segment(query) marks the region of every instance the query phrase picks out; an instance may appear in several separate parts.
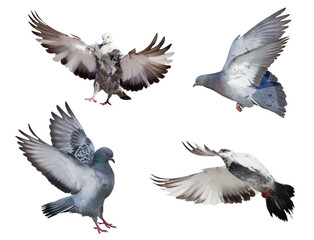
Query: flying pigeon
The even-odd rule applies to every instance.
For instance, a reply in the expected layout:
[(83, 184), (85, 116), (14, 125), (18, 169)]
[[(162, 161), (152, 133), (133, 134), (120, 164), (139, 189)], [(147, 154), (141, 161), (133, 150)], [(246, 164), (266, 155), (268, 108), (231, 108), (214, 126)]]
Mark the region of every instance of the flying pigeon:
[(37, 39), (48, 53), (55, 53), (54, 61), (59, 61), (76, 75), (84, 79), (94, 80), (94, 95), (90, 98), (85, 99), (96, 102), (95, 96), (100, 90), (104, 90), (108, 95), (107, 100), (101, 105), (110, 104), (109, 100), (113, 94), (117, 94), (123, 101), (132, 99), (126, 94), (124, 90), (138, 91), (148, 87), (152, 84), (159, 82), (159, 79), (164, 77), (170, 67), (169, 63), (173, 60), (168, 59), (173, 55), (172, 51), (167, 53), (172, 44), (162, 48), (165, 41), (165, 37), (163, 37), (159, 44), (155, 45), (157, 40), (157, 33), (147, 48), (139, 52), (134, 49), (124, 56), (115, 45), (112, 37), (108, 32), (102, 35), (103, 42), (100, 44), (87, 45), (78, 37), (74, 35), (69, 36), (58, 31), (50, 27), (35, 13), (31, 11), (30, 24), (36, 31), (31, 31), (40, 38)]
[(162, 178), (152, 175), (154, 183), (160, 187), (165, 188), (178, 199), (183, 199), (197, 203), (211, 204), (224, 203), (241, 203), (243, 200), (246, 201), (255, 196), (255, 191), (259, 191), (266, 200), (267, 208), (271, 216), (274, 215), (284, 221), (288, 221), (286, 212), (291, 215), (294, 205), (290, 198), (294, 196), (294, 189), (291, 185), (286, 185), (276, 182), (274, 178), (264, 166), (253, 156), (249, 154), (234, 152), (226, 149), (222, 149), (218, 152), (211, 150), (207, 147), (202, 148), (195, 144), (196, 148), (187, 141), (187, 145), (182, 143), (191, 153), (201, 156), (217, 156), (221, 157), (225, 164), (225, 166), (204, 169), (202, 172), (179, 178)]
[(63, 212), (78, 213), (82, 215), (91, 217), (96, 225), (95, 229), (99, 232), (108, 232), (98, 226), (97, 218), (103, 220), (99, 224), (104, 224), (107, 228), (116, 227), (111, 224), (106, 222), (103, 217), (103, 207), (104, 201), (112, 192), (114, 185), (114, 172), (109, 164), (109, 160), (114, 162), (112, 150), (106, 147), (102, 147), (95, 152), (93, 143), (87, 136), (82, 127), (66, 102), (67, 115), (58, 105), (57, 108), (61, 117), (52, 112), (52, 117), (50, 126), (52, 146), (46, 143), (36, 135), (29, 125), (29, 129), (33, 136), (27, 134), (20, 130), (19, 131), (26, 138), (18, 137), (20, 148), (31, 164), (47, 178), (49, 182), (62, 191), (66, 193), (71, 193), (71, 196), (66, 197), (53, 202), (48, 203), (42, 206), (43, 213), (49, 218)]
[(285, 20), (289, 15), (281, 15), (285, 9), (284, 8), (270, 16), (255, 26), (242, 36), (237, 36), (231, 45), (227, 59), (223, 68), (220, 72), (210, 74), (202, 75), (196, 78), (194, 86), (203, 86), (213, 90), (225, 97), (237, 102), (236, 108), (240, 113), (244, 107), (250, 107), (256, 105), (269, 110), (277, 114), (283, 118), (285, 114), (286, 98), (282, 85), (278, 81), (277, 77), (267, 70), (268, 68), (280, 54), (285, 46), (289, 38), (285, 37), (281, 38), (290, 20)]

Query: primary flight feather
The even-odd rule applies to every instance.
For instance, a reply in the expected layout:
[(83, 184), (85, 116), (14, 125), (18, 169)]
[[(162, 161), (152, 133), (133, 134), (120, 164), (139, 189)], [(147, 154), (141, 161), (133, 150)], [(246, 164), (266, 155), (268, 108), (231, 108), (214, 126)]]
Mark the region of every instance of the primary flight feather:
[(113, 154), (112, 150), (106, 147), (102, 147), (95, 152), (94, 146), (92, 142), (87, 136), (73, 113), (66, 102), (67, 113), (57, 106), (60, 116), (52, 112), (52, 117), (50, 126), (52, 146), (46, 143), (37, 136), (29, 126), (32, 136), (20, 131), (23, 137), (18, 137), (20, 148), (31, 164), (47, 178), (49, 182), (62, 191), (72, 195), (53, 202), (43, 205), (43, 213), (49, 218), (64, 212), (78, 213), (82, 215), (91, 217), (96, 225), (95, 229), (99, 232), (106, 232), (106, 230), (100, 228), (96, 218), (100, 218), (104, 225), (109, 228), (114, 226), (106, 222), (103, 217), (103, 207), (104, 201), (111, 193), (115, 183), (113, 171), (108, 161), (113, 161)]
[(236, 37), (231, 46), (229, 52), (226, 62), (222, 70), (216, 73), (202, 75), (196, 78), (194, 86), (203, 86), (209, 88), (230, 99), (237, 102), (236, 109), (241, 112), (243, 107), (250, 107), (257, 105), (273, 112), (282, 117), (285, 117), (286, 95), (281, 84), (278, 81), (277, 77), (267, 70), (269, 67), (280, 54), (288, 41), (288, 37), (282, 37), (290, 20), (285, 19), (290, 15), (281, 15), (285, 9), (281, 9), (264, 20), (255, 26), (242, 36)]
[(94, 95), (90, 98), (85, 99), (96, 102), (95, 96), (101, 90), (105, 91), (108, 95), (107, 99), (102, 105), (110, 104), (109, 100), (114, 93), (122, 99), (127, 100), (131, 99), (124, 90), (138, 91), (148, 87), (152, 84), (158, 82), (168, 71), (172, 60), (168, 59), (174, 54), (171, 52), (167, 52), (171, 46), (171, 44), (163, 48), (162, 47), (165, 41), (165, 37), (163, 37), (159, 44), (155, 45), (157, 40), (157, 33), (149, 46), (142, 51), (138, 52), (134, 49), (124, 56), (115, 45), (112, 37), (108, 32), (102, 35), (103, 43), (88, 45), (75, 35), (69, 36), (58, 31), (50, 27), (40, 18), (36, 12), (31, 12), (30, 19), (30, 24), (34, 29), (33, 33), (40, 38), (37, 39), (46, 50), (49, 53), (55, 54), (54, 60), (60, 62), (76, 75), (84, 79), (94, 80)]
[(179, 199), (183, 199), (197, 203), (211, 204), (224, 203), (239, 203), (246, 201), (255, 196), (255, 191), (261, 192), (266, 201), (267, 208), (271, 216), (273, 214), (283, 221), (288, 221), (286, 213), (291, 214), (294, 207), (294, 205), (290, 198), (294, 196), (294, 189), (292, 186), (278, 183), (266, 168), (253, 156), (249, 154), (234, 152), (226, 149), (222, 149), (218, 152), (211, 150), (205, 146), (202, 148), (195, 143), (196, 147), (187, 142), (184, 146), (192, 153), (201, 156), (220, 156), (226, 165), (224, 166), (204, 169), (202, 172), (179, 178), (162, 178), (153, 176), (154, 183), (159, 186), (166, 189), (174, 196)]

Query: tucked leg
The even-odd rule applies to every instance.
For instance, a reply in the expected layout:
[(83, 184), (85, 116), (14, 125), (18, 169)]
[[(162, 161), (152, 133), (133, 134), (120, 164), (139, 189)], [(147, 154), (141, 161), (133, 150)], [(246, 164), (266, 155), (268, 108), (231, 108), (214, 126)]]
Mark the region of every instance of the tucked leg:
[(265, 190), (266, 191), (261, 194), (263, 198), (267, 198), (266, 199), (272, 196), (272, 191), (268, 188)]
[(238, 102), (236, 105), (236, 108), (240, 113), (244, 107), (240, 104)]

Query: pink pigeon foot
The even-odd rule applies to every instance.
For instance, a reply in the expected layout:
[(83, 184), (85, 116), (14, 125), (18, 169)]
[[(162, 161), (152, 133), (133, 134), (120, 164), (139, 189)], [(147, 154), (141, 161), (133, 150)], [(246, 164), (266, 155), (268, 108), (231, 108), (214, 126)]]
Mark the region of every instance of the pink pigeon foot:
[(240, 112), (242, 111), (243, 107), (241, 104), (237, 103), (236, 105), (236, 109)]
[(84, 99), (90, 101), (88, 102), (94, 101), (92, 102), (97, 102), (97, 100), (93, 97), (89, 98), (86, 98)]
[(261, 194), (263, 198), (267, 199), (268, 198), (272, 196), (271, 192), (272, 194), (272, 191), (268, 188), (267, 187), (266, 191)]
[(107, 222), (102, 218), (100, 219), (104, 222), (99, 222), (99, 224), (103, 224), (108, 228), (115, 228), (117, 227)]
[(95, 225), (97, 226), (93, 228), (95, 229), (99, 232), (98, 233), (104, 232), (108, 232), (108, 231), (100, 228), (98, 224)]
[(108, 100), (102, 103), (99, 104), (104, 105), (108, 104), (110, 105), (112, 104), (108, 101), (110, 100)]

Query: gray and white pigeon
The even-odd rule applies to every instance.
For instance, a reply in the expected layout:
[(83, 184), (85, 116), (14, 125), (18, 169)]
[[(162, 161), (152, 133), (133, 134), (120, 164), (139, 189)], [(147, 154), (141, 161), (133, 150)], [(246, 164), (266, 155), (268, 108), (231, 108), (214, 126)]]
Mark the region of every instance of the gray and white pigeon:
[(159, 44), (155, 45), (158, 35), (156, 34), (149, 46), (142, 51), (138, 52), (134, 49), (124, 56), (116, 47), (110, 34), (106, 33), (102, 35), (103, 42), (100, 44), (87, 45), (78, 37), (74, 35), (69, 36), (58, 31), (50, 27), (35, 13), (31, 11), (30, 24), (36, 31), (31, 31), (36, 35), (41, 37), (37, 39), (48, 53), (55, 53), (54, 61), (59, 61), (76, 75), (84, 79), (94, 80), (94, 95), (90, 98), (85, 99), (96, 102), (95, 96), (101, 90), (105, 91), (108, 95), (107, 99), (102, 105), (110, 104), (109, 100), (112, 95), (117, 94), (123, 101), (132, 99), (122, 89), (136, 91), (149, 87), (151, 84), (159, 82), (159, 79), (164, 77), (170, 67), (169, 63), (173, 60), (168, 59), (174, 54), (172, 52), (166, 53), (171, 46), (171, 44), (161, 49), (165, 41), (165, 37), (163, 37)]
[(236, 37), (231, 46), (227, 59), (223, 68), (220, 72), (198, 76), (196, 80), (194, 86), (200, 85), (211, 89), (225, 97), (237, 102), (236, 109), (241, 112), (243, 107), (250, 107), (256, 105), (269, 110), (277, 114), (283, 118), (285, 114), (286, 98), (282, 85), (278, 81), (277, 77), (267, 70), (268, 68), (280, 54), (288, 41), (288, 37), (281, 38), (286, 28), (288, 28), (287, 23), (291, 21), (285, 19), (290, 15), (280, 15), (286, 9), (284, 8), (270, 16), (255, 26), (242, 36)]
[(217, 156), (221, 157), (225, 164), (225, 166), (204, 169), (202, 172), (179, 178), (161, 178), (153, 175), (153, 180), (155, 184), (166, 189), (174, 196), (178, 199), (183, 199), (197, 203), (211, 204), (224, 203), (241, 203), (243, 200), (246, 201), (255, 196), (255, 191), (259, 191), (266, 200), (267, 208), (271, 216), (273, 214), (283, 221), (288, 221), (286, 212), (291, 215), (294, 205), (290, 198), (294, 196), (294, 187), (278, 183), (265, 167), (253, 156), (249, 154), (234, 152), (226, 149), (222, 149), (218, 152), (211, 150), (207, 147), (202, 148), (195, 144), (196, 148), (187, 141), (187, 145), (182, 143), (191, 153), (202, 156)]
[(42, 210), (45, 215), (49, 218), (63, 212), (78, 213), (82, 215), (91, 217), (96, 225), (95, 229), (99, 232), (106, 232), (106, 230), (100, 228), (97, 221), (97, 217), (103, 221), (99, 224), (103, 224), (109, 228), (114, 226), (106, 222), (103, 217), (103, 207), (104, 201), (111, 193), (115, 183), (113, 171), (108, 161), (113, 161), (113, 154), (112, 150), (106, 147), (102, 147), (95, 152), (93, 143), (87, 136), (82, 127), (66, 102), (67, 115), (58, 105), (57, 108), (61, 117), (52, 112), (51, 126), (50, 124), (52, 146), (46, 143), (37, 136), (29, 126), (30, 131), (33, 137), (19, 130), (22, 135), (27, 138), (18, 137), (20, 148), (24, 153), (27, 158), (37, 170), (41, 172), (48, 180), (52, 184), (63, 192), (72, 194), (69, 196), (43, 205)]

